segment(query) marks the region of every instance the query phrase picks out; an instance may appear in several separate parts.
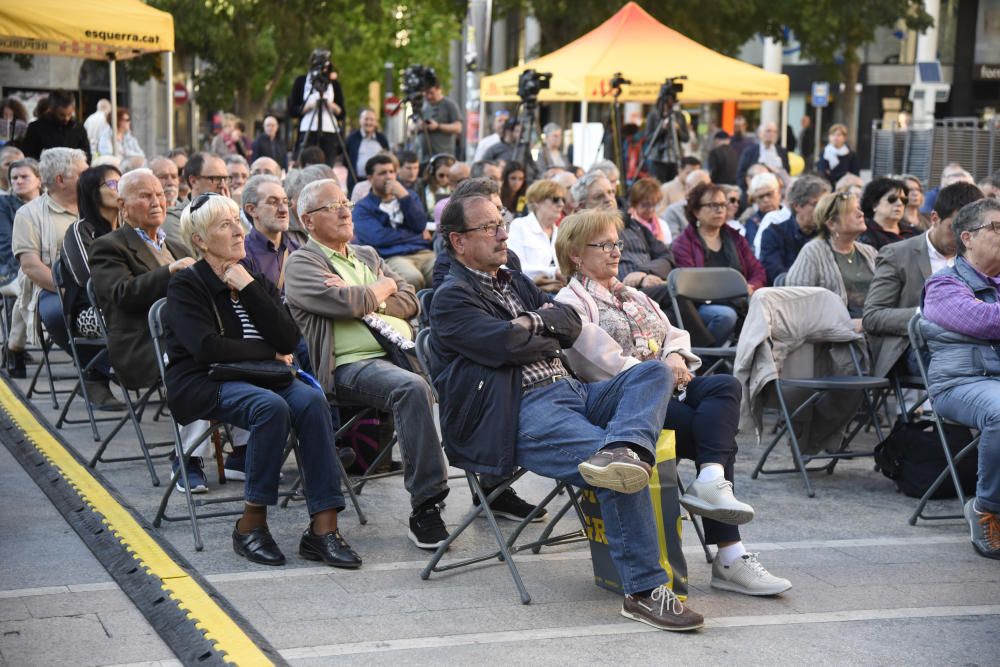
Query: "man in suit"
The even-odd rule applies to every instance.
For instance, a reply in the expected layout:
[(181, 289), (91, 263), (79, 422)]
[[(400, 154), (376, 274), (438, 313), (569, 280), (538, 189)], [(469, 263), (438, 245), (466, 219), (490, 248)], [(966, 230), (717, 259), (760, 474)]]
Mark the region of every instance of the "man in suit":
[(168, 241), (161, 227), (165, 219), (166, 203), (162, 185), (151, 170), (143, 168), (124, 174), (118, 184), (118, 203), (126, 224), (94, 241), (90, 251), (91, 272), (97, 298), (108, 324), (108, 347), (111, 364), (124, 389), (138, 389), (151, 386), (159, 379), (154, 349), (147, 322), (148, 311), (157, 300), (165, 296), (171, 275), (195, 263), (184, 248)]
[[(359, 118), (359, 128), (353, 132), (347, 137), (346, 144), (350, 162), (354, 167), (354, 173), (360, 178), (365, 172), (365, 167), (369, 159), (380, 152), (389, 150), (389, 144), (386, 136), (377, 129), (377, 120), (373, 110), (366, 108), (361, 111)], [(355, 180), (352, 176), (349, 183), (349, 191), (354, 188)]]
[[(935, 272), (954, 263), (957, 246), (951, 224), (957, 212), (964, 206), (983, 197), (980, 189), (970, 183), (960, 182), (948, 186), (941, 190), (931, 215), (931, 227), (926, 233), (883, 247), (876, 260), (876, 270), (866, 298), (863, 317), (863, 329), (867, 333), (875, 362), (874, 373), (877, 377), (885, 377), (907, 353), (909, 346), (907, 326), (919, 306), (925, 282)], [(906, 357), (907, 374), (919, 375), (915, 361)]]
[(745, 180), (745, 174), (752, 164), (763, 163), (776, 173), (784, 170), (786, 177), (790, 169), (787, 150), (777, 144), (778, 130), (775, 122), (762, 123), (758, 129), (759, 143), (745, 148), (741, 154), (737, 174), (737, 182), (742, 184)]

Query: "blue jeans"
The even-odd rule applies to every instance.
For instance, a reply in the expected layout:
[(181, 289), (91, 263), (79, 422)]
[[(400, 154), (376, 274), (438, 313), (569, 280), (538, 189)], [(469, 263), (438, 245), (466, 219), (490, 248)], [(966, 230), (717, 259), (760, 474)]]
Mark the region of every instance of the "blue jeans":
[[(614, 443), (629, 443), (654, 454), (657, 437), (661, 431), (672, 386), (672, 375), (666, 365), (658, 362), (644, 362), (607, 381), (586, 384), (570, 379), (527, 392), (521, 401), (516, 448), (516, 464), (542, 476), (567, 482), (578, 487), (587, 486), (576, 467), (603, 448)], [(601, 508), (610, 552), (626, 593), (630, 594), (654, 588), (667, 582), (667, 576), (660, 564), (658, 540), (649, 489), (631, 495), (598, 488), (596, 492)]]
[(736, 310), (730, 306), (721, 304), (700, 304), (698, 308), (698, 313), (707, 329), (714, 338), (714, 342), (712, 346), (716, 347), (724, 345), (732, 335), (735, 329), (738, 317)]
[(342, 510), (345, 506), (338, 465), (336, 465), (330, 408), (323, 392), (297, 380), (284, 389), (273, 391), (245, 382), (227, 382), (222, 385), (219, 404), (209, 417), (243, 428), (251, 434), (247, 443), (245, 497), (248, 502), (265, 505), (276, 504), (284, 448), (290, 428), (295, 427), (298, 440), (299, 462), (304, 475), (304, 490), (309, 515), (330, 509)]
[(980, 430), (980, 440), (978, 451), (977, 509), (992, 512), (1000, 512), (1000, 378), (991, 377), (961, 385), (944, 391), (934, 399), (934, 407), (939, 416)]

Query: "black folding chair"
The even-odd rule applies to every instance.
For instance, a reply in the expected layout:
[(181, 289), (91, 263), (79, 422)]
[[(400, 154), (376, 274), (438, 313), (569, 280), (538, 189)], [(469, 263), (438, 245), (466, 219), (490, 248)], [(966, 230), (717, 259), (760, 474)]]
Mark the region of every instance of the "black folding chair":
[[(89, 466), (94, 469), (98, 463), (127, 462), (141, 460), (145, 461), (153, 486), (160, 486), (160, 481), (153, 464), (153, 458), (164, 458), (170, 456), (170, 451), (153, 455), (150, 450), (156, 448), (172, 447), (174, 443), (170, 441), (147, 443), (141, 424), (141, 419), (145, 411), (153, 402), (154, 395), (158, 397), (162, 396), (160, 380), (143, 391), (136, 391), (138, 398), (134, 401), (129, 390), (117, 378), (117, 374), (112, 367), (112, 378), (121, 386), (127, 411), (118, 421), (109, 434), (103, 439), (89, 462)], [(129, 456), (105, 458), (104, 454), (111, 441), (128, 422), (133, 424), (140, 452), (139, 456)], [(95, 317), (103, 339), (108, 341), (108, 332), (103, 313), (98, 304), (94, 290), (92, 281), (87, 282), (87, 294), (95, 313)]]
[[(65, 374), (56, 374), (53, 370), (53, 366), (62, 366), (72, 363), (72, 360), (62, 361), (52, 361), (50, 355), (55, 345), (47, 331), (41, 318), (36, 311), (36, 329), (40, 345), (37, 349), (42, 357), (33, 374), (26, 393), (26, 398), (30, 400), (34, 395), (43, 396), (47, 395), (51, 398), (53, 410), (59, 410), (58, 395), (63, 394), (70, 394), (73, 390), (64, 386), (56, 387), (56, 382), (76, 380), (76, 374), (69, 375)], [(48, 389), (38, 389), (38, 383), (43, 369), (45, 370)], [(26, 348), (26, 352), (34, 348)]]
[[(61, 262), (56, 262), (52, 271), (54, 280), (62, 305), (63, 320), (67, 330), (70, 350), (78, 380), (65, 402), (56, 423), (56, 429), (60, 428), (65, 424), (75, 425), (90, 422), (94, 441), (100, 441), (101, 437), (96, 423), (119, 420), (116, 416), (95, 417), (94, 411), (87, 388), (85, 376), (90, 371), (96, 368), (107, 359), (107, 344), (105, 338), (88, 338), (75, 335), (70, 313), (72, 305), (65, 302), (65, 280), (62, 274)], [(76, 395), (82, 398), (87, 415), (87, 420), (68, 418), (68, 411)], [(80, 359), (81, 347), (99, 350), (86, 365), (82, 365)]]
[(429, 314), (434, 290), (430, 288), (426, 288), (418, 291), (416, 295), (419, 303), (420, 309), (418, 317), (419, 328), (423, 329), (430, 326)]
[[(536, 554), (544, 547), (583, 541), (587, 539), (583, 528), (560, 535), (550, 536), (555, 527), (570, 509), (574, 509), (583, 526), (583, 514), (578, 502), (579, 491), (564, 482), (557, 481), (555, 486), (542, 500), (529, 515), (519, 522), (510, 535), (505, 538), (490, 507), (490, 503), (503, 493), (526, 473), (527, 469), (520, 469), (487, 495), (480, 483), (477, 474), (465, 470), (465, 476), (473, 494), (479, 501), (450, 533), (446, 541), (439, 546), (421, 573), (421, 579), (427, 580), (433, 572), (443, 572), (495, 559), (506, 562), (523, 604), (529, 604), (531, 600), (513, 558), (513, 554), (529, 549)], [(440, 565), (440, 561), (449, 547), (480, 515), (485, 517), (495, 538), (498, 547), (496, 551)], [(538, 539), (524, 544), (516, 544), (518, 538), (526, 527), (535, 520), (552, 500), (565, 491), (569, 499), (550, 520)], [(415, 341), (417, 358), (422, 369), (429, 375), (431, 354), (429, 327), (419, 332)]]
[[(978, 435), (953, 456), (944, 429), (945, 422), (956, 423), (939, 417), (934, 407), (934, 398), (928, 391), (928, 397), (931, 407), (931, 418), (935, 425), (935, 430), (940, 441), (946, 462), (946, 467), (939, 475), (920, 500), (916, 509), (909, 519), (910, 525), (915, 525), (918, 519), (931, 520), (964, 519), (964, 514), (932, 515), (924, 514), (925, 507), (941, 485), (950, 477), (961, 507), (964, 508), (966, 500), (956, 466), (956, 463), (978, 448), (980, 439)], [(908, 323), (908, 334), (911, 345), (916, 353), (921, 379), (925, 387), (929, 386), (924, 354), (929, 354), (924, 336), (920, 329), (921, 314), (916, 313)]]
[[(747, 282), (741, 273), (731, 268), (710, 268), (678, 268), (671, 271), (667, 278), (667, 284), (673, 308), (679, 328), (685, 328), (678, 302), (678, 297), (701, 303), (723, 302), (748, 297)], [(724, 345), (717, 347), (695, 347), (691, 350), (697, 356), (716, 360), (700, 374), (708, 375), (723, 367), (731, 372), (737, 349), (731, 340)]]

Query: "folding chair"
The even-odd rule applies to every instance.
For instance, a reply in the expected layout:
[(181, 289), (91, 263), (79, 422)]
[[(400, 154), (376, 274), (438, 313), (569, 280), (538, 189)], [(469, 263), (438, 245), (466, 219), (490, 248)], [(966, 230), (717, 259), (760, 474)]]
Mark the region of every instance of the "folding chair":
[[(126, 462), (140, 460), (145, 461), (153, 486), (160, 486), (160, 481), (153, 464), (152, 458), (164, 458), (170, 455), (170, 452), (152, 455), (150, 449), (174, 446), (172, 441), (147, 443), (140, 424), (141, 418), (147, 407), (151, 404), (154, 394), (162, 397), (161, 382), (154, 382), (152, 386), (141, 392), (137, 390), (138, 399), (134, 401), (129, 390), (116, 379), (117, 375), (112, 367), (113, 379), (121, 385), (127, 412), (117, 423), (99, 445), (88, 466), (95, 468), (98, 463)], [(104, 452), (112, 440), (130, 420), (133, 425), (140, 451), (140, 456), (131, 456), (104, 458)], [(87, 282), (87, 294), (95, 313), (95, 317), (103, 339), (108, 341), (108, 332), (103, 313), (98, 304), (94, 290), (92, 281)]]
[[(70, 313), (71, 304), (65, 303), (65, 282), (61, 268), (61, 262), (56, 262), (52, 271), (54, 280), (62, 305), (63, 322), (68, 333), (70, 352), (77, 375), (77, 382), (67, 398), (56, 423), (56, 429), (60, 428), (65, 424), (75, 425), (89, 422), (92, 430), (94, 441), (100, 441), (101, 437), (97, 426), (97, 422), (110, 422), (120, 418), (113, 416), (95, 417), (94, 410), (87, 390), (85, 376), (87, 372), (97, 367), (107, 356), (107, 344), (105, 338), (88, 338), (75, 335)], [(76, 395), (81, 395), (88, 418), (87, 420), (67, 418), (68, 411)], [(99, 352), (84, 366), (80, 363), (80, 348), (98, 348)]]
[[(25, 397), (30, 400), (34, 395), (42, 396), (47, 395), (51, 397), (53, 410), (59, 410), (58, 395), (63, 394), (69, 394), (74, 390), (55, 386), (56, 382), (76, 379), (76, 375), (57, 375), (53, 372), (52, 367), (65, 365), (73, 361), (51, 361), (50, 354), (55, 345), (44, 326), (42, 319), (36, 315), (37, 334), (41, 342), (38, 350), (43, 357), (33, 373)], [(48, 389), (38, 389), (38, 383), (43, 369), (45, 370)]]
[[(946, 462), (946, 466), (920, 500), (916, 509), (909, 519), (909, 525), (915, 525), (918, 519), (931, 520), (964, 519), (964, 513), (945, 515), (924, 515), (924, 508), (940, 486), (950, 477), (960, 504), (960, 508), (964, 508), (966, 500), (955, 463), (978, 448), (980, 438), (978, 435), (953, 456), (950, 449), (944, 429), (945, 420), (938, 415), (934, 406), (934, 397), (927, 392), (931, 407), (931, 418), (935, 425), (935, 430), (940, 441)], [(929, 386), (927, 371), (924, 356), (928, 351), (925, 339), (920, 329), (921, 314), (916, 313), (908, 323), (908, 334), (911, 345), (915, 350), (922, 381), (925, 387)]]
[[(847, 343), (856, 375), (819, 377), (799, 379), (777, 377), (772, 383), (779, 403), (782, 422), (771, 442), (763, 452), (751, 476), (754, 480), (761, 474), (778, 474), (799, 472), (802, 476), (809, 498), (816, 496), (807, 473), (822, 470), (831, 475), (839, 459), (873, 456), (873, 451), (859, 452), (848, 451), (847, 447), (864, 427), (866, 422), (862, 420), (849, 432), (842, 437), (840, 448), (836, 452), (820, 453), (803, 456), (799, 440), (792, 425), (795, 418), (818, 402), (827, 392), (856, 390), (861, 392), (869, 418), (876, 431), (879, 443), (884, 439), (878, 421), (875, 405), (868, 391), (880, 391), (889, 387), (889, 380), (882, 378), (875, 378), (864, 374), (859, 360), (857, 347), (864, 344), (862, 338)], [(770, 453), (781, 439), (787, 431), (789, 438), (789, 443), (795, 464), (793, 468), (765, 470), (764, 465)], [(809, 391), (811, 395), (794, 410), (790, 411), (785, 393), (786, 389), (799, 389)], [(808, 468), (809, 463), (817, 460), (828, 460), (829, 464), (816, 468)], [(851, 429), (849, 424), (844, 431)]]
[[(746, 280), (741, 273), (731, 268), (678, 268), (671, 271), (667, 278), (667, 284), (674, 312), (679, 328), (685, 329), (677, 299), (683, 298), (702, 303), (709, 303), (717, 301), (727, 301), (748, 296)], [(731, 371), (737, 347), (731, 342), (719, 347), (692, 347), (692, 352), (702, 358), (711, 358), (717, 360), (701, 373), (708, 376), (718, 369), (727, 367)]]
[[(586, 541), (586, 535), (583, 529), (551, 537), (554, 528), (572, 507), (583, 525), (583, 514), (578, 502), (579, 491), (564, 482), (557, 481), (555, 486), (515, 528), (508, 537), (504, 537), (489, 504), (526, 473), (527, 469), (519, 469), (511, 477), (495, 488), (487, 496), (480, 483), (477, 474), (465, 470), (465, 476), (473, 494), (479, 501), (450, 533), (446, 541), (439, 546), (421, 573), (421, 579), (427, 580), (432, 572), (443, 572), (494, 559), (499, 559), (506, 562), (523, 604), (529, 604), (531, 600), (513, 558), (513, 554), (529, 549), (537, 554), (542, 547)], [(496, 551), (440, 565), (440, 560), (451, 544), (481, 515), (485, 517), (497, 543)], [(518, 538), (526, 527), (536, 518), (555, 497), (565, 491), (569, 500), (550, 520), (538, 539), (525, 544), (515, 544)], [(419, 331), (415, 342), (417, 358), (422, 369), (429, 375), (431, 354), (429, 327)]]
[(425, 288), (418, 291), (416, 295), (419, 303), (420, 309), (418, 319), (419, 327), (423, 329), (430, 326), (429, 314), (434, 290), (429, 288)]

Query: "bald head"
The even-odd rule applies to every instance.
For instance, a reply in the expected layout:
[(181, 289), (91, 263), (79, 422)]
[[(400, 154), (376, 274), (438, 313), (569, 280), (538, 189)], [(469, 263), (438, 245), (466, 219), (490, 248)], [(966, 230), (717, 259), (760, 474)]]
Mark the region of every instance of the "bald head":
[(778, 135), (777, 125), (771, 121), (760, 125), (758, 129), (758, 135), (761, 142), (764, 146), (770, 147), (776, 143)]
[(456, 162), (449, 168), (449, 183), (451, 188), (455, 188), (459, 184), (470, 177), (471, 170), (469, 164), (462, 162)]
[(686, 176), (684, 181), (685, 191), (687, 193), (691, 192), (697, 185), (711, 183), (710, 175), (707, 171), (700, 169), (695, 169)]
[(132, 226), (149, 231), (158, 228), (164, 222), (166, 209), (166, 201), (161, 183), (154, 173), (149, 168), (139, 168), (124, 174), (119, 181), (118, 188), (118, 204), (124, 215), (126, 222)]
[(265, 156), (257, 159), (251, 164), (251, 176), (265, 174), (281, 178), (281, 170), (280, 166), (274, 159)]

